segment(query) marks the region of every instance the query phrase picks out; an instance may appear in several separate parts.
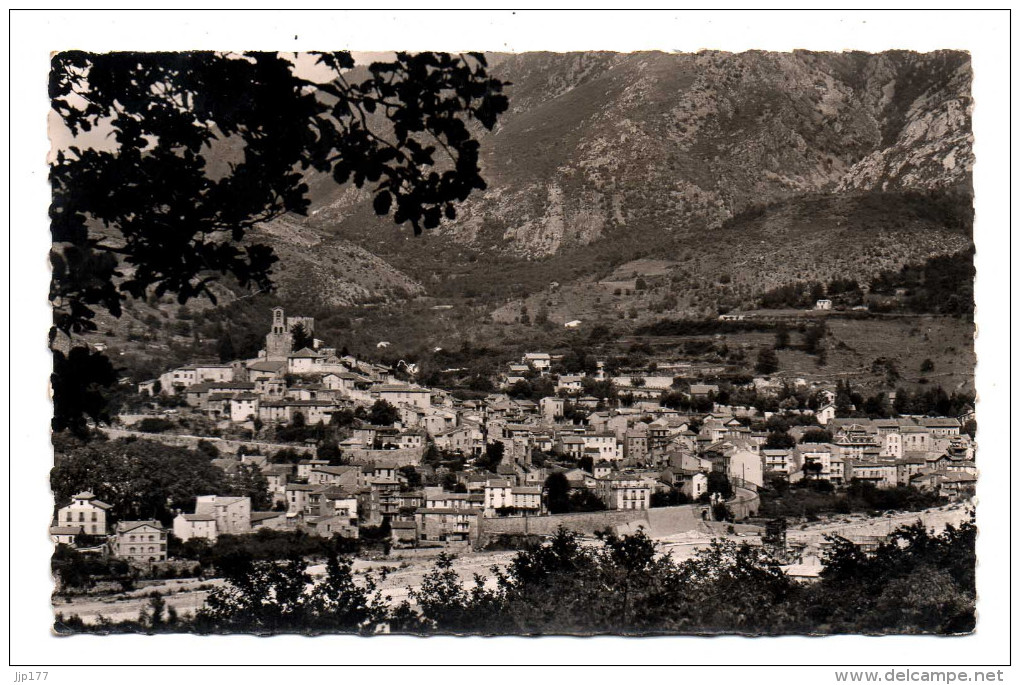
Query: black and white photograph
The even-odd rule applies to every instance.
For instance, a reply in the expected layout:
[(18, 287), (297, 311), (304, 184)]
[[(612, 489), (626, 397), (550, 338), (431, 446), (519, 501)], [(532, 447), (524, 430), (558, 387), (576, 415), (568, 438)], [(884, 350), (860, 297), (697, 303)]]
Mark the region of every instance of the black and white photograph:
[[(48, 538), (50, 649), (85, 639), (112, 662), (126, 635), (156, 643), (182, 633), (204, 642), (228, 635), (276, 639), (347, 636), (376, 650), (428, 636), (553, 637), (627, 636), (631, 644), (684, 636), (688, 655), (712, 635), (751, 641), (761, 650), (777, 637), (923, 636), (935, 653), (983, 632), (977, 602), (1001, 591), (979, 584), (977, 539), (1007, 541), (1009, 520), (984, 514), (985, 478), (1008, 479), (1009, 444), (992, 441), (985, 425), (1011, 419), (1004, 405), (993, 412), (976, 371), (1009, 374), (976, 349), (986, 315), (1008, 309), (1008, 276), (998, 301), (979, 300), (977, 255), (1006, 247), (1009, 221), (989, 226), (974, 171), (1009, 134), (975, 130), (980, 69), (967, 41), (916, 49), (909, 40), (876, 48), (749, 45), (643, 49), (520, 49), (478, 40), (479, 50), (419, 49), (420, 41), (305, 42), (282, 34), (270, 50), (264, 40), (180, 49), (47, 44), (45, 176), (49, 204), (31, 208), (47, 227), (45, 312), (40, 327), (9, 324), (51, 363), (23, 393), (49, 392), (39, 468), (50, 492), (48, 519), (12, 515), (12, 524)], [(368, 24), (383, 18), (368, 11), (347, 17)], [(575, 13), (549, 14), (567, 27)], [(777, 663), (802, 658), (777, 650)]]

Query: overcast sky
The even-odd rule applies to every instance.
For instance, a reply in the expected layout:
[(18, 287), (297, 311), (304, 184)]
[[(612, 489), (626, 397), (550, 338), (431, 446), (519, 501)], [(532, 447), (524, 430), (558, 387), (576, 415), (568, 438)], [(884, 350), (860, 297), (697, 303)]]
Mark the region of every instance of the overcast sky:
[[(112, 138), (112, 128), (102, 123), (88, 132), (73, 136), (56, 113), (50, 110), (48, 120), (48, 127), (51, 144), (51, 149), (48, 161), (52, 161), (57, 151), (76, 145), (81, 148), (113, 150), (116, 146)], [(309, 53), (281, 53), (288, 57), (293, 56), (296, 64), (296, 73), (301, 77), (314, 82), (326, 82), (333, 78), (333, 71), (315, 62), (317, 58)], [(376, 61), (383, 61), (391, 59), (395, 53), (391, 51), (363, 52), (351, 52), (356, 64), (369, 64)]]

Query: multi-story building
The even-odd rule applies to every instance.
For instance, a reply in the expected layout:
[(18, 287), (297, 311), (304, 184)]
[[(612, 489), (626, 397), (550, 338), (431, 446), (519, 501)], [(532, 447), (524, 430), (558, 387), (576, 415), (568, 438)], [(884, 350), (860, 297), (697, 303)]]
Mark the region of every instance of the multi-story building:
[(633, 509), (650, 509), (651, 486), (643, 479), (637, 475), (621, 473), (617, 473), (598, 480), (596, 486), (596, 492), (606, 505), (608, 509), (626, 510)]
[(240, 423), (252, 420), (258, 416), (259, 412), (259, 396), (252, 393), (242, 393), (231, 396), (229, 400), (229, 417), (232, 423)]
[(600, 459), (611, 460), (618, 460), (623, 457), (619, 452), (617, 446), (617, 439), (615, 433), (607, 432), (602, 433), (588, 433), (580, 435), (585, 453), (591, 449), (598, 450), (598, 455)]
[(333, 414), (339, 407), (331, 401), (323, 400), (283, 400), (260, 402), (258, 409), (258, 416), (261, 421), (268, 423), (277, 423), (281, 422), (292, 423), (298, 414), (302, 416), (306, 425), (314, 425), (320, 422), (327, 426), (331, 421)]
[(477, 539), (480, 511), (466, 508), (444, 508), (434, 507), (418, 509), (415, 513), (415, 520), (419, 541), (423, 542), (464, 543), (472, 542)]
[(513, 507), (513, 495), (514, 485), (512, 481), (504, 479), (488, 479), (485, 484), (484, 491), (484, 517), (491, 518), (506, 513)]
[(304, 483), (290, 483), (285, 486), (285, 492), (287, 504), (289, 514), (295, 515), (300, 513), (304, 513), (307, 507), (309, 493), (321, 486)]
[(827, 444), (804, 443), (795, 447), (793, 453), (793, 459), (799, 476), (808, 480), (831, 480), (833, 474), (832, 467), (832, 452), (834, 448)]
[(950, 417), (937, 417), (920, 419), (919, 424), (930, 432), (933, 436), (940, 437), (954, 437), (960, 435), (961, 424), (958, 419)]
[(564, 416), (565, 402), (564, 398), (553, 397), (543, 397), (539, 402), (540, 409), (543, 419), (551, 424)]
[(195, 513), (214, 516), (216, 523), (217, 534), (221, 535), (226, 534), (238, 535), (250, 532), (251, 508), (250, 498), (246, 497), (208, 495), (196, 497)]
[(88, 535), (107, 535), (107, 512), (112, 506), (97, 499), (93, 493), (87, 491), (76, 494), (71, 498), (71, 502), (58, 510), (56, 525), (63, 526), (78, 526), (82, 528), (82, 533)]
[(311, 469), (308, 478), (308, 483), (316, 485), (323, 485), (344, 486), (355, 488), (361, 485), (361, 467), (349, 465), (334, 466), (320, 465)]
[(431, 405), (431, 391), (427, 388), (409, 385), (386, 384), (375, 387), (372, 394), (394, 406), (407, 405), (412, 405), (422, 409), (428, 409)]
[(117, 524), (110, 542), (111, 552), (114, 556), (136, 562), (152, 562), (165, 561), (167, 557), (167, 531), (159, 521), (150, 520), (146, 521), (122, 521)]
[(879, 433), (880, 451), (880, 458), (898, 459), (903, 456), (903, 441), (902, 436), (898, 430)]
[(511, 489), (513, 515), (521, 516), (538, 515), (542, 513), (543, 509), (542, 500), (542, 488), (535, 486), (518, 486)]
[(556, 386), (557, 392), (577, 393), (581, 392), (583, 388), (582, 381), (582, 376), (574, 375), (564, 375), (559, 377)]
[(294, 473), (294, 469), (293, 465), (287, 464), (269, 464), (261, 469), (268, 482), (268, 489), (274, 505), (278, 503), (287, 501), (286, 488), (288, 482), (290, 478)]
[(463, 425), (448, 431), (435, 435), (435, 443), (437, 448), (461, 453), (467, 455), (475, 455), (480, 453), (483, 448), (483, 435), (480, 429), (473, 425)]
[(298, 462), (296, 466), (295, 474), (298, 479), (307, 482), (311, 482), (312, 471), (320, 468), (329, 466), (329, 461), (324, 459), (303, 459)]
[(370, 525), (380, 525), (385, 521), (395, 519), (400, 511), (400, 484), (398, 480), (372, 478), (358, 493), (358, 509), (361, 522)]
[(545, 353), (526, 353), (522, 359), (522, 364), (526, 364), (543, 375), (547, 374), (551, 367), (551, 358), (549, 354)]
[(898, 482), (897, 465), (893, 463), (869, 462), (861, 462), (853, 464), (853, 479), (874, 484), (877, 488), (892, 488), (897, 486)]
[(902, 436), (902, 448), (904, 455), (908, 452), (924, 452), (930, 449), (932, 442), (932, 435), (928, 429), (922, 426), (903, 426), (900, 431)]
[[(473, 498), (473, 493), (454, 493), (448, 492), (439, 487), (426, 487), (423, 493), (424, 508), (454, 509), (465, 508), (469, 509), (474, 508), (484, 508), (484, 505), (478, 506)], [(485, 502), (484, 494), (480, 493), (482, 497), (482, 502)]]
[(214, 542), (218, 535), (216, 517), (209, 513), (203, 513), (187, 514), (181, 513), (173, 520), (173, 534), (183, 542), (193, 538), (201, 538)]
[(923, 457), (909, 457), (895, 460), (894, 462), (896, 469), (896, 480), (898, 485), (903, 486), (907, 486), (911, 484), (911, 479), (916, 475), (926, 468), (927, 462)]
[(624, 439), (624, 457), (629, 460), (636, 461), (643, 461), (647, 458), (649, 451), (649, 431), (648, 424), (639, 421), (634, 427), (626, 431)]
[(766, 475), (772, 473), (780, 474), (787, 478), (789, 477), (791, 469), (791, 452), (787, 449), (770, 449), (766, 448), (761, 450), (764, 471)]

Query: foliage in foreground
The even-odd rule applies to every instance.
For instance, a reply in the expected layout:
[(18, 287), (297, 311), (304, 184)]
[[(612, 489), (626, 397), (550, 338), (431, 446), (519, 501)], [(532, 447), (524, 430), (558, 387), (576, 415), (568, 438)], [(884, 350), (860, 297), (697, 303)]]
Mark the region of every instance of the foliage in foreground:
[(561, 529), (549, 542), (519, 553), (505, 569), (493, 568), (491, 581), (477, 574), (471, 584), (461, 580), (449, 556), (441, 555), (418, 589), (409, 589), (409, 598), (394, 606), (372, 576), (356, 582), (350, 559), (331, 553), (323, 581), (313, 584), (304, 560), (295, 559), (284, 562), (250, 561), (230, 569), (224, 586), (211, 592), (206, 608), (193, 617), (86, 626), (76, 617), (58, 617), (58, 630), (102, 632), (238, 632), (261, 633), (354, 632), (367, 635), (378, 632), (499, 634), (812, 633), (958, 633), (973, 630), (975, 623), (975, 525), (970, 522), (935, 535), (919, 524), (901, 528), (871, 556), (844, 538), (833, 538), (819, 582), (804, 585), (787, 576), (770, 548), (719, 540), (690, 560), (679, 562), (658, 553), (655, 543), (642, 532), (627, 536), (602, 535), (600, 545), (584, 545), (576, 534)]
[[(392, 61), (372, 63), (357, 80), (353, 79), (354, 58), (347, 52), (314, 53), (318, 66), (331, 70), (336, 78), (322, 83), (300, 77), (295, 61), (280, 53), (249, 52), (242, 55), (210, 52), (159, 53), (66, 51), (52, 55), (49, 88), (52, 112), (74, 137), (107, 126), (114, 149), (73, 144), (57, 151), (49, 172), (54, 197), (50, 208), (53, 323), (50, 338), (78, 343), (81, 334), (97, 331), (97, 313), (119, 318), (127, 302), (171, 293), (181, 305), (198, 296), (216, 302), (210, 283), (228, 275), (244, 289), (270, 291), (276, 257), (270, 245), (243, 242), (251, 227), (289, 213), (306, 214), (310, 203), (307, 175), (314, 173), (372, 193), (374, 213), (412, 226), (415, 235), (456, 217), (458, 204), (486, 185), (480, 175), (479, 144), (472, 134), (477, 125), (491, 130), (508, 105), (502, 82), (489, 76), (483, 54), (397, 53)], [(87, 436), (88, 422), (109, 422), (108, 396), (117, 377), (107, 356), (89, 352), (65, 353), (54, 348), (54, 428)], [(236, 162), (216, 164), (231, 152), (238, 154)]]

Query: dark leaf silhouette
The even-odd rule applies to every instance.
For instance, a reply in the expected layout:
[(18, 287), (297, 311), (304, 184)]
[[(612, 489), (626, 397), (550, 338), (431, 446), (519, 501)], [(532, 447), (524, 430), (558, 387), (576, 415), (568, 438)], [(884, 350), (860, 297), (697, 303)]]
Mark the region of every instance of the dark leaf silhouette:
[[(54, 196), (51, 205), (54, 337), (94, 331), (97, 308), (119, 317), (124, 299), (171, 294), (182, 304), (200, 295), (215, 301), (210, 284), (225, 276), (255, 290), (270, 291), (276, 257), (267, 246), (240, 244), (251, 227), (287, 213), (305, 214), (309, 206), (307, 174), (315, 172), (370, 189), (378, 214), (391, 214), (396, 224), (411, 223), (414, 233), (438, 226), (441, 216), (454, 217), (453, 205), (484, 186), (478, 163), (479, 144), (472, 139), (464, 122), (475, 119), (490, 130), (507, 105), (502, 82), (489, 77), (479, 55), (398, 54), (393, 62), (369, 65), (367, 80), (352, 81), (354, 62), (347, 52), (316, 53), (318, 62), (333, 70), (335, 79), (323, 84), (299, 77), (294, 61), (282, 53), (91, 53), (68, 51), (52, 56), (49, 88), (52, 110), (73, 134), (109, 129), (108, 146), (59, 150), (49, 174)], [(59, 425), (76, 425), (91, 408), (97, 396), (66, 392), (67, 383), (54, 384)], [(111, 381), (100, 374), (79, 378), (81, 388)]]

